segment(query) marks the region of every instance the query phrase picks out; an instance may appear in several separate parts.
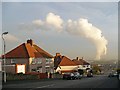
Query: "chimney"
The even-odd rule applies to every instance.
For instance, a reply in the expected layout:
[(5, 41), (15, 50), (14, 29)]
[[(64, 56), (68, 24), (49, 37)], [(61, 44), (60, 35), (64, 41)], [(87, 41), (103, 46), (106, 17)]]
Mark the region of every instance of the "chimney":
[(61, 56), (60, 53), (56, 53), (56, 57)]
[(76, 57), (76, 60), (79, 60), (79, 57)]
[(32, 47), (33, 45), (33, 40), (31, 39), (26, 41), (28, 42), (26, 43), (29, 43)]

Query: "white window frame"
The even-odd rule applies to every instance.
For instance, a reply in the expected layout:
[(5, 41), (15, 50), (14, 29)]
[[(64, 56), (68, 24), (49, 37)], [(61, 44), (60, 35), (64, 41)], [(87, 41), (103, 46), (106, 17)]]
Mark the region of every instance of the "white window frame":
[[(42, 64), (42, 58), (35, 58), (32, 60), (32, 64), (38, 64)], [(34, 62), (35, 63), (33, 63), (33, 62)]]
[(11, 59), (11, 64), (15, 64), (16, 62), (16, 60), (15, 59)]

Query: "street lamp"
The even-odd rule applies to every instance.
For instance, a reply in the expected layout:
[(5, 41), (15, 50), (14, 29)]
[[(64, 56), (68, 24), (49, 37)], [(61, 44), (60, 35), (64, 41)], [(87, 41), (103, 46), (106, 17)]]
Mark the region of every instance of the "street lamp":
[(2, 36), (4, 47), (4, 56), (3, 54), (4, 58), (3, 62), (4, 66), (3, 64), (4, 74), (4, 81), (6, 84), (6, 76), (5, 67), (6, 61), (5, 63), (6, 59), (5, 61), (6, 58), (5, 53), (6, 46), (5, 42), (4, 35), (8, 34), (8, 32), (4, 32), (3, 34), (2, 32)]

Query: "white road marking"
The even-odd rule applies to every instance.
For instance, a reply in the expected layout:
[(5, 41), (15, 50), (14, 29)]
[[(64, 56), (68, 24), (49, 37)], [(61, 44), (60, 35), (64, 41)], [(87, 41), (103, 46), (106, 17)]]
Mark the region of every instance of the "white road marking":
[(56, 84), (52, 84), (50, 85), (49, 85), (38, 87), (35, 88), (43, 88), (53, 86)]

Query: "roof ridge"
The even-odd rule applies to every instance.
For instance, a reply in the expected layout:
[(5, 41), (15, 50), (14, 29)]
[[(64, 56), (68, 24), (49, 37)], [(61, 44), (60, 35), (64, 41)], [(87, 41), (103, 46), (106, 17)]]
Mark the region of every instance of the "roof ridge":
[(26, 43), (23, 43), (19, 45), (13, 49), (10, 50), (6, 53), (4, 54), (7, 54), (13, 51), (19, 47), (20, 46)]
[[(50, 57), (54, 57), (46, 51), (44, 50), (35, 44), (33, 46), (34, 46), (34, 48), (37, 50), (37, 52), (39, 52), (40, 54), (48, 54)], [(42, 52), (39, 51), (40, 48), (42, 50)], [(36, 49), (35, 47), (37, 47)], [(39, 48), (37, 49), (37, 48)]]
[[(25, 43), (23, 43), (19, 45), (13, 49), (6, 53), (5, 52), (6, 58), (14, 58), (12, 57), (17, 58), (24, 58), (28, 57), (27, 51), (25, 49)], [(21, 50), (19, 49), (24, 49), (24, 52), (21, 53), (21, 52), (17, 50)], [(21, 54), (21, 55), (18, 54), (22, 53)], [(16, 51), (17, 51), (17, 52), (16, 53)], [(26, 55), (26, 56), (25, 57), (25, 55)]]
[(27, 46), (26, 45), (29, 43), (24, 43), (25, 45), (25, 48), (27, 52), (29, 58), (30, 58), (30, 54), (28, 52)]
[[(65, 56), (64, 55), (59, 65), (62, 64), (63, 64), (63, 60), (65, 60), (66, 61), (66, 60), (70, 62), (69, 64), (74, 65), (75, 65), (77, 64), (72, 61), (72, 60)], [(65, 58), (66, 58), (67, 59), (65, 59)], [(68, 66), (69, 66), (69, 65), (68, 64)]]

